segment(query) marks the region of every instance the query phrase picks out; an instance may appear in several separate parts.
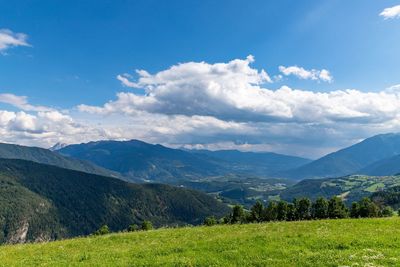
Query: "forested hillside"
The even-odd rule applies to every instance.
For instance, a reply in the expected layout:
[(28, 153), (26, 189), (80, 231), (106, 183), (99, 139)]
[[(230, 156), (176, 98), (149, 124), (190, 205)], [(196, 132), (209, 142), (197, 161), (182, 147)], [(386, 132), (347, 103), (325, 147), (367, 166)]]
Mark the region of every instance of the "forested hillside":
[(228, 207), (220, 203), (215, 199), (200, 192), (178, 188), (166, 185), (150, 184), (141, 185), (128, 183), (117, 179), (106, 177), (20, 160), (0, 159), (0, 243), (5, 242), (15, 243), (36, 240), (50, 240), (92, 233), (102, 225), (107, 224), (112, 231), (124, 230), (132, 223), (138, 224), (146, 220), (151, 221), (155, 226), (172, 225), (197, 224), (201, 223), (205, 217), (210, 215), (221, 216), (229, 211)]
[(288, 188), (280, 193), (280, 197), (285, 200), (291, 201), (295, 198), (306, 197), (310, 198), (314, 200), (319, 197), (324, 197), (329, 198), (333, 196), (339, 196), (349, 204), (354, 201), (358, 201), (364, 197), (368, 197), (373, 193), (400, 185), (400, 176), (376, 176), (355, 175), (351, 176), (348, 176), (336, 178), (314, 179), (308, 179), (301, 181), (293, 186)]
[(77, 159), (60, 155), (59, 153), (50, 151), (50, 150), (37, 147), (30, 147), (11, 144), (0, 143), (0, 158), (11, 159), (19, 159), (31, 161), (39, 163), (57, 166), (63, 168), (85, 172), (90, 173), (107, 176), (113, 177), (117, 177), (121, 178), (121, 175), (119, 173), (111, 171), (102, 167), (97, 166), (90, 162)]

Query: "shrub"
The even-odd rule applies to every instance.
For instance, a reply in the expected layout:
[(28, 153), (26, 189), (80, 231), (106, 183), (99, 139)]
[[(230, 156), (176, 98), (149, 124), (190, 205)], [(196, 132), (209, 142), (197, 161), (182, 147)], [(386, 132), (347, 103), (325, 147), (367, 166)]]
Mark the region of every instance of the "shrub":
[(143, 221), (142, 225), (141, 226), (141, 230), (145, 231), (152, 230), (153, 228), (153, 226), (151, 222), (149, 221)]
[(215, 217), (213, 216), (212, 216), (205, 218), (205, 219), (203, 224), (207, 226), (213, 226), (217, 224), (217, 221)]
[(393, 216), (393, 209), (389, 206), (384, 207), (381, 211), (381, 216), (384, 217), (389, 217)]
[(95, 235), (105, 235), (110, 233), (109, 227), (106, 225), (104, 225), (100, 227), (94, 234)]
[(127, 228), (128, 232), (132, 232), (137, 231), (139, 230), (139, 226), (136, 224), (131, 224), (130, 226), (129, 224), (128, 230)]

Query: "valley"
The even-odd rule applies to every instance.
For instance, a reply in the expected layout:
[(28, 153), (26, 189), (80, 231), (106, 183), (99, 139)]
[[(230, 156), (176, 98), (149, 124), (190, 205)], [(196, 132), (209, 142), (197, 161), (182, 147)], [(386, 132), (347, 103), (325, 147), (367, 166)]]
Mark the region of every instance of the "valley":
[(268, 1), (202, 0), (77, 0), (0, 0), (0, 267), (138, 266), (239, 267), (295, 267), (299, 266), (364, 267), (400, 266), (400, 1), (310, 1), (272, 0)]
[[(91, 234), (103, 225), (108, 225), (112, 231), (122, 231), (132, 224), (139, 224), (145, 220), (151, 221), (155, 227), (193, 225), (201, 224), (206, 217), (213, 216), (220, 218), (225, 215), (233, 205), (242, 205), (249, 210), (258, 200), (264, 203), (283, 200), (288, 202), (305, 197), (315, 200), (319, 197), (330, 198), (337, 195), (349, 206), (353, 202), (400, 186), (400, 176), (393, 175), (397, 170), (397, 156), (393, 156), (397, 151), (399, 135), (388, 134), (374, 137), (312, 162), (306, 159), (272, 153), (229, 151), (183, 150), (145, 143), (137, 140), (125, 141), (102, 141), (68, 146), (60, 146), (61, 150), (51, 151), (46, 149), (5, 144), (0, 144), (0, 207), (0, 243), (23, 243), (29, 241), (43, 241)], [(351, 170), (338, 172), (338, 175), (358, 169), (379, 175), (372, 176), (359, 174), (326, 177), (333, 169), (320, 169), (325, 172), (312, 179), (293, 179), (288, 173), (319, 165), (321, 161), (341, 169), (339, 163), (344, 166), (358, 165)], [(382, 167), (389, 175), (380, 175), (380, 167), (389, 164), (395, 168)], [(362, 156), (357, 152), (361, 149), (369, 152)], [(397, 209), (398, 202), (389, 205)], [(375, 145), (381, 147), (377, 153)]]

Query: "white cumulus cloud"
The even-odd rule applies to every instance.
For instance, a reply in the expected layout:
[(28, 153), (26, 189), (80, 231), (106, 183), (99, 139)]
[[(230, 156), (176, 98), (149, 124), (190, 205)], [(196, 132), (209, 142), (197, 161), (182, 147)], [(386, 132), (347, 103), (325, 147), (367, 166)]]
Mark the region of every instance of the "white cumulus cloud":
[(0, 29), (0, 52), (3, 52), (8, 49), (12, 47), (21, 46), (30, 46), (28, 42), (27, 41), (28, 37), (26, 34), (22, 33), (15, 33), (8, 29)]
[(379, 15), (383, 17), (385, 18), (383, 19), (389, 19), (400, 18), (400, 5), (397, 5), (389, 8), (385, 8)]
[(138, 88), (144, 88), (144, 93), (123, 92), (117, 93), (117, 99), (110, 101), (102, 106), (93, 106), (83, 105), (79, 106), (79, 110), (85, 112), (104, 115), (117, 113), (132, 116), (138, 116), (142, 113), (153, 114), (214, 117), (224, 121), (247, 122), (280, 122), (325, 123), (340, 122), (375, 123), (396, 119), (400, 116), (400, 98), (397, 92), (384, 91), (380, 92), (364, 92), (352, 89), (321, 92), (294, 89), (284, 86), (276, 90), (266, 88), (262, 85), (266, 80), (264, 72), (253, 69), (249, 64), (253, 61), (236, 59), (226, 64), (222, 63), (210, 64), (193, 62), (180, 64), (154, 74), (141, 71), (137, 81), (128, 80)]
[(0, 94), (0, 103), (4, 103), (9, 104), (18, 108), (25, 111), (47, 111), (51, 110), (50, 108), (42, 106), (35, 106), (28, 103), (28, 98), (25, 96), (18, 96), (13, 94), (7, 93), (2, 93), (4, 94)]
[(308, 70), (305, 69), (301, 67), (295, 66), (290, 66), (288, 67), (282, 66), (279, 67), (280, 72), (286, 76), (294, 75), (295, 76), (301, 79), (308, 80), (314, 80), (328, 82), (332, 82), (333, 78), (329, 71), (325, 69), (319, 70), (314, 69)]
[[(122, 140), (135, 139), (177, 147), (220, 148), (237, 148), (247, 150), (265, 150), (311, 157), (315, 157), (348, 145), (375, 134), (400, 131), (400, 91), (397, 86), (375, 92), (364, 92), (356, 89), (336, 90), (328, 92), (319, 92), (315, 90), (302, 90), (282, 86), (276, 89), (271, 89), (270, 78), (266, 72), (252, 67), (253, 57), (242, 59), (236, 59), (226, 63), (189, 62), (175, 65), (155, 73), (139, 70), (135, 75), (123, 74), (118, 78), (127, 91), (117, 93), (116, 98), (98, 106), (81, 105), (66, 112), (29, 103), (27, 98), (10, 94), (0, 94), (0, 101), (16, 106), (19, 111), (0, 110), (0, 141), (43, 146), (49, 147), (58, 142), (71, 144), (106, 139)], [(320, 75), (327, 75), (321, 71)]]

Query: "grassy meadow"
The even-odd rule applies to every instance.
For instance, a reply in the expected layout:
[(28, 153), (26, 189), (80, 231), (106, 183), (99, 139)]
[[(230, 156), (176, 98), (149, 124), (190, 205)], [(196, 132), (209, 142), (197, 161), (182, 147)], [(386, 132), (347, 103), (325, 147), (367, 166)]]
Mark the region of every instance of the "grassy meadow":
[(226, 225), (210, 227), (202, 227), (167, 229), (161, 229), (144, 232), (120, 233), (94, 237), (80, 238), (46, 243), (4, 246), (0, 246), (0, 266), (162, 266), (400, 266), (400, 217), (373, 219), (352, 219), (271, 223), (238, 225)]

